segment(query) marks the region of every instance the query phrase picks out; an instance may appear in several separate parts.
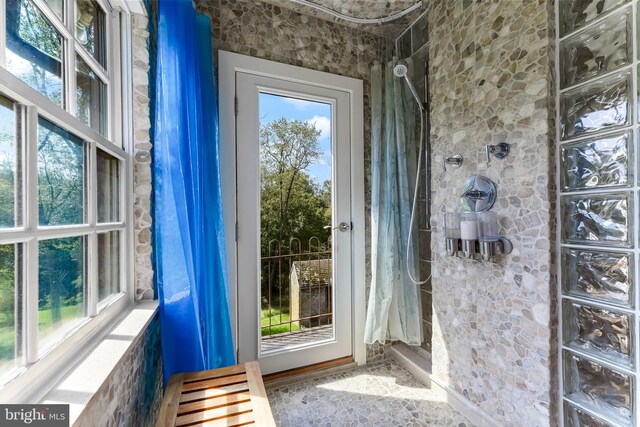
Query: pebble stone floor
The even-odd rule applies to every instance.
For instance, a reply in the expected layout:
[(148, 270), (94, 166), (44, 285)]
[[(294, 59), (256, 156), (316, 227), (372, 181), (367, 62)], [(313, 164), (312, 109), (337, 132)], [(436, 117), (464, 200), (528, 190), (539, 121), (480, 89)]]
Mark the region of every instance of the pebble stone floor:
[(337, 427), (362, 426), (435, 426), (472, 427), (471, 423), (462, 415), (449, 406), (443, 393), (430, 389), (418, 381), (407, 371), (398, 365), (395, 361), (387, 359), (351, 370), (301, 382), (271, 388), (267, 387), (267, 393), (276, 423), (280, 427), (326, 426)]

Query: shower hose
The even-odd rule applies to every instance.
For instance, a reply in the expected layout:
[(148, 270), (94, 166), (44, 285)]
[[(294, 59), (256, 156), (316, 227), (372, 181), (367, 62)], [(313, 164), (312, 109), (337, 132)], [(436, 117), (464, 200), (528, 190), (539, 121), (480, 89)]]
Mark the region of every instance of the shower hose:
[[(422, 162), (422, 157), (424, 145), (424, 116), (426, 112), (419, 104), (420, 112), (420, 145), (418, 155), (418, 164), (416, 176), (410, 220), (406, 254), (406, 269), (410, 280), (417, 286), (428, 282), (432, 275), (432, 270), (430, 269), (428, 277), (421, 281), (416, 278), (412, 272), (410, 260), (416, 261), (411, 255), (413, 246), (412, 237), (414, 223), (417, 203), (418, 190), (420, 175), (420, 166)], [(427, 261), (431, 264), (431, 260)], [(431, 178), (427, 176), (426, 179)]]

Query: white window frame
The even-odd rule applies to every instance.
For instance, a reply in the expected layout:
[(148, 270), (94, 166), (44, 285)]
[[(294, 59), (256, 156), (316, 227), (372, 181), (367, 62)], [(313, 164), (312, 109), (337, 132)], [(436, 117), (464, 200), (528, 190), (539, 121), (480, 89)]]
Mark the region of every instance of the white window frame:
[[(21, 227), (0, 231), (0, 244), (23, 243), (23, 364), (7, 382), (0, 385), (0, 402), (7, 403), (37, 402), (105, 335), (112, 326), (134, 303), (134, 280), (133, 265), (134, 243), (132, 226), (133, 222), (133, 187), (132, 88), (131, 21), (130, 12), (123, 1), (115, 7), (103, 0), (95, 0), (105, 12), (107, 51), (107, 74), (89, 53), (80, 48), (80, 55), (108, 87), (108, 138), (76, 118), (75, 89), (75, 78), (70, 78), (75, 71), (75, 55), (77, 42), (64, 44), (64, 65), (67, 71), (64, 77), (65, 108), (60, 107), (13, 75), (5, 69), (6, 28), (6, 1), (0, 0), (0, 93), (19, 104), (27, 120), (23, 134), (23, 200), (25, 208)], [(38, 244), (39, 240), (86, 235), (86, 261), (88, 318), (64, 336), (64, 340), (39, 354), (37, 341), (38, 329)], [(38, 116), (46, 119), (83, 140), (87, 151), (86, 160), (85, 225), (39, 227), (38, 223), (37, 176), (37, 148)], [(98, 148), (120, 160), (119, 191), (120, 223), (97, 224), (97, 152)], [(116, 230), (120, 232), (120, 293), (98, 304), (98, 272), (97, 265), (98, 233)], [(74, 33), (67, 29), (43, 0), (32, 0), (45, 17), (49, 19), (60, 33), (74, 40)], [(68, 27), (74, 22), (74, 7), (66, 7), (65, 13)], [(63, 0), (73, 5), (73, 0)]]

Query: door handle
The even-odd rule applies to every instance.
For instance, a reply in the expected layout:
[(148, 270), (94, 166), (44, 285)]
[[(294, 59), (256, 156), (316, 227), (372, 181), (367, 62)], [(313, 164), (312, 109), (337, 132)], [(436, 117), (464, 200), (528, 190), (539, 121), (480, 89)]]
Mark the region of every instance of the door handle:
[(337, 229), (342, 232), (344, 232), (348, 231), (352, 229), (352, 225), (350, 223), (342, 222), (337, 226), (336, 227), (326, 226), (325, 225), (324, 229), (330, 229), (334, 230)]

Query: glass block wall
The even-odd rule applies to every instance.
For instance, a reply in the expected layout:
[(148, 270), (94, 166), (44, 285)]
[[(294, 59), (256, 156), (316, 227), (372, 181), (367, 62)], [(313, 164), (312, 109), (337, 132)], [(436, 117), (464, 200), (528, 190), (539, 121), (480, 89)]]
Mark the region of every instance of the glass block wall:
[(639, 251), (638, 192), (640, 188), (637, 158), (640, 116), (638, 108), (638, 35), (639, 9), (637, 0), (557, 0), (557, 107), (558, 139), (557, 164), (559, 246), (560, 320), (561, 412), (564, 426), (639, 426), (637, 385), (640, 362), (638, 351), (638, 319), (639, 315), (637, 266)]

